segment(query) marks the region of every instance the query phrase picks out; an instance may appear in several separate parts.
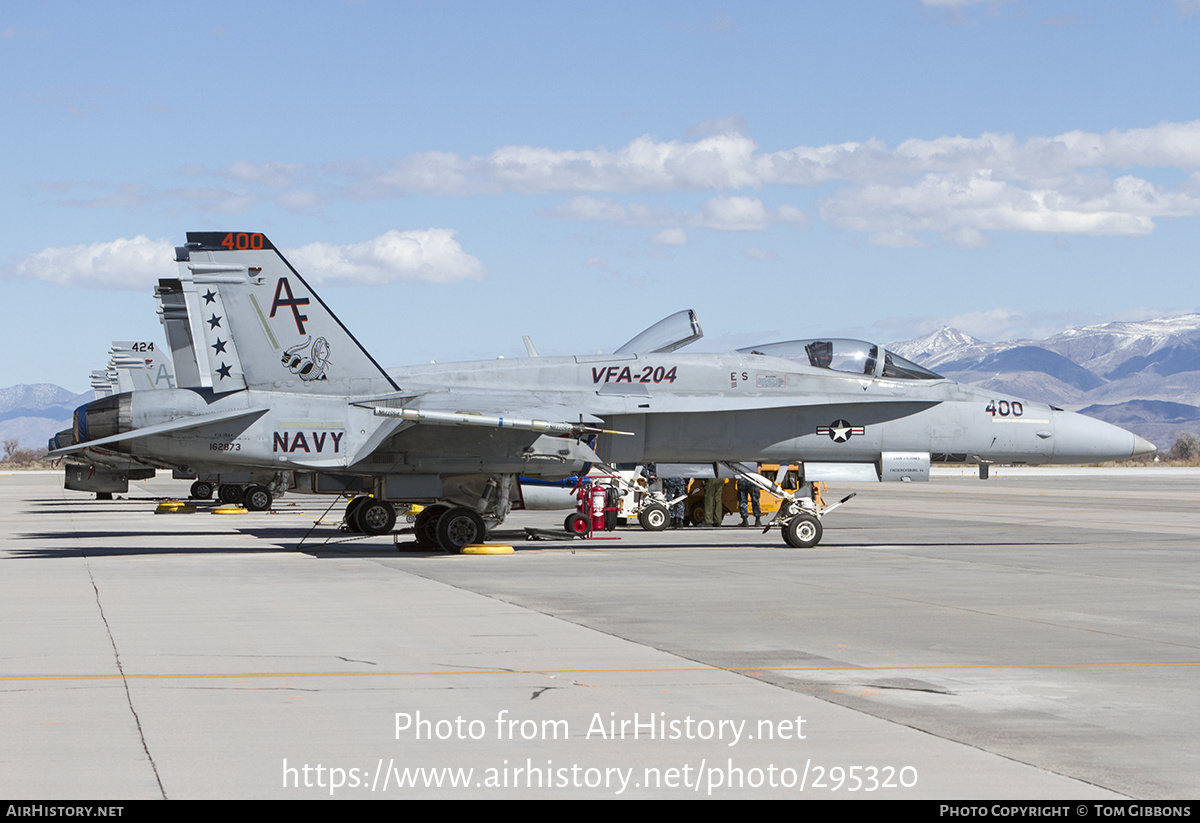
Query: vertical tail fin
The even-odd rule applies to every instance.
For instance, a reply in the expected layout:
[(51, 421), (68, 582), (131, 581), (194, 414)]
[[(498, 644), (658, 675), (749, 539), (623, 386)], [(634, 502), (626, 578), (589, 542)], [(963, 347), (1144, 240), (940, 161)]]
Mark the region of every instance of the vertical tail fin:
[(160, 346), (148, 341), (114, 341), (111, 346), (108, 373), (114, 393), (143, 390), (176, 388), (177, 384), (170, 360)]
[(211, 373), (206, 384), (202, 378), (200, 363), (202, 358), (193, 339), (186, 297), (180, 280), (162, 279), (155, 290), (155, 297), (158, 304), (158, 312), (174, 364), (178, 387), (185, 388), (211, 387)]
[(188, 245), (177, 249), (181, 283), (187, 306), (191, 333), (197, 349), (202, 339), (205, 353), (198, 357), (202, 379), (206, 360), (211, 364), (209, 378), (214, 391), (221, 392), (243, 387), (308, 392), (316, 394), (362, 394), (397, 390), (394, 383), (275, 247), (262, 233), (230, 232), (188, 232)]

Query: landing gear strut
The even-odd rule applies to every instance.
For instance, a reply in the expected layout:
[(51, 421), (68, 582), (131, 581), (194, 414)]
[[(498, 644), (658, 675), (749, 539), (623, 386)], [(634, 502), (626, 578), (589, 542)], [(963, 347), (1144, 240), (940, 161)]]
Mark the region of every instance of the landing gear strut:
[[(763, 530), (765, 534), (773, 525), (778, 525), (788, 546), (795, 548), (811, 548), (819, 543), (823, 534), (822, 518), (826, 514), (856, 496), (856, 492), (851, 493), (832, 505), (824, 505), (818, 494), (813, 494), (813, 482), (802, 483), (801, 489), (790, 493), (760, 474), (748, 470), (736, 463), (721, 463), (739, 477), (747, 479), (757, 487), (781, 498), (781, 508)], [(786, 466), (781, 466), (781, 472), (786, 471)]]

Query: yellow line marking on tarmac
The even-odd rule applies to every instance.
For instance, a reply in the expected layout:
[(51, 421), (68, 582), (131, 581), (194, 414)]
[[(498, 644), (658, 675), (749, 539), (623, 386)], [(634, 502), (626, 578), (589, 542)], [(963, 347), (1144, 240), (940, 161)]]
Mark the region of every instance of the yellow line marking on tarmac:
[(1073, 668), (1120, 668), (1191, 667), (1200, 666), (1200, 661), (1165, 663), (1076, 663), (885, 666), (776, 666), (727, 667), (707, 666), (681, 667), (615, 668), (441, 670), (420, 671), (304, 672), (224, 673), (210, 674), (74, 675), (0, 676), (0, 682), (115, 680), (162, 680), (207, 679), (349, 677), (394, 677), (460, 675), (617, 673), (649, 673), (726, 671), (734, 673), (755, 674), (766, 672), (811, 672), (834, 671), (869, 672), (882, 671), (938, 671)]

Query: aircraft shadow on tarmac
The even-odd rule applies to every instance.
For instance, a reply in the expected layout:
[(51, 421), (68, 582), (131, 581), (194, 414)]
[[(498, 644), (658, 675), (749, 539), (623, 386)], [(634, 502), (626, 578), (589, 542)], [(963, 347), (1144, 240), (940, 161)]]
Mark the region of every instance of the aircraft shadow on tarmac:
[[(10, 556), (19, 559), (75, 558), (81, 556), (141, 556), (163, 554), (304, 553), (314, 557), (325, 555), (375, 557), (386, 556), (444, 558), (447, 554), (420, 546), (407, 529), (393, 534), (393, 540), (335, 530), (331, 527), (240, 526), (232, 531), (215, 523), (202, 529), (76, 530), (29, 532), (12, 535), (16, 540), (41, 542), (72, 541), (70, 546), (10, 550)], [(1082, 545), (1077, 541), (1018, 540), (999, 542), (994, 540), (910, 541), (835, 540), (813, 549), (790, 549), (751, 529), (738, 534), (745, 538), (735, 543), (713, 544), (708, 530), (699, 530), (693, 540), (660, 544), (646, 541), (640, 531), (592, 541), (549, 538), (529, 540), (523, 532), (500, 532), (492, 534), (490, 542), (511, 544), (517, 552), (546, 551), (590, 552), (595, 551), (731, 551), (760, 550), (792, 555), (799, 559), (852, 550), (875, 549), (921, 550), (951, 547), (968, 549), (971, 545), (1032, 549)], [(256, 545), (222, 546), (196, 545), (206, 536), (218, 537), (235, 533), (256, 539)], [(99, 540), (108, 542), (157, 539), (158, 546), (78, 546), (78, 541)], [(189, 540), (186, 544), (165, 545), (174, 538)]]

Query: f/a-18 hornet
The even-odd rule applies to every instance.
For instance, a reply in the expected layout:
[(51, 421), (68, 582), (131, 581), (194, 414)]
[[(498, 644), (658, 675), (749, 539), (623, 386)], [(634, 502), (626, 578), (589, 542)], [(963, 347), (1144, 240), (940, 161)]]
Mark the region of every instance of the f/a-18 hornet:
[[(518, 475), (562, 479), (594, 463), (719, 463), (786, 498), (774, 522), (792, 547), (816, 545), (825, 508), (810, 493), (812, 480), (927, 480), (931, 462), (1076, 463), (1127, 458), (1154, 450), (1151, 443), (1115, 426), (1055, 407), (955, 383), (882, 348), (862, 341), (823, 339), (768, 344), (715, 354), (676, 351), (689, 336), (652, 346), (627, 344), (615, 353), (424, 365), (384, 371), (263, 233), (198, 231), (176, 250), (180, 288), (198, 308), (192, 342), (208, 358), (207, 381), (198, 388), (115, 394), (82, 406), (75, 414), (76, 445), (101, 446), (183, 469), (200, 464), (297, 473), (317, 492), (362, 491), (350, 504), (355, 525), (366, 534), (385, 534), (395, 527), (395, 502), (427, 503), (415, 526), (418, 542), (452, 551), (480, 539), (509, 513)], [(745, 463), (801, 464), (803, 492), (788, 495)]]

